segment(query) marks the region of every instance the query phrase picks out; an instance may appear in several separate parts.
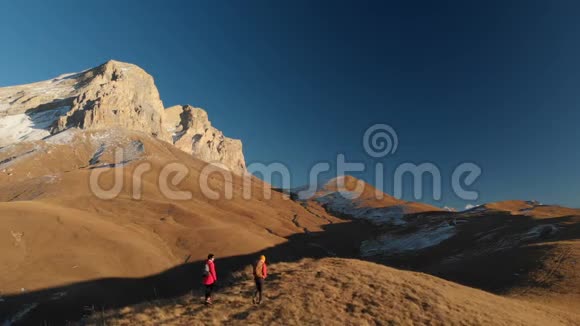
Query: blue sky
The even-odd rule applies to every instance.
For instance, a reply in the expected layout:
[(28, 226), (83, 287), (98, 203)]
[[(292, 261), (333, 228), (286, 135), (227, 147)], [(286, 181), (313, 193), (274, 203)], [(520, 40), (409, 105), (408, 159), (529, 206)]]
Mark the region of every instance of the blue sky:
[[(206, 108), (214, 125), (229, 136), (242, 139), (247, 162), (283, 162), (291, 168), (293, 185), (305, 184), (311, 164), (321, 161), (335, 162), (337, 153), (344, 153), (348, 161), (365, 161), (371, 170), (374, 163), (383, 162), (388, 169), (385, 191), (392, 193), (392, 173), (400, 162), (433, 162), (442, 171), (444, 190), (439, 206), (463, 207), (467, 204), (510, 199), (535, 199), (545, 202), (580, 207), (580, 154), (578, 150), (580, 111), (580, 19), (580, 4), (573, 1), (441, 1), (353, 2), (191, 1), (103, 1), (82, 3), (77, 1), (4, 1), (0, 3), (0, 87), (42, 80), (67, 72), (80, 71), (112, 59), (136, 63), (154, 76), (165, 105), (190, 104)], [(375, 161), (365, 154), (360, 141), (365, 130), (375, 123), (387, 123), (397, 131), (400, 143), (396, 154)], [(462, 201), (449, 190), (452, 168), (465, 161), (478, 163), (484, 172), (471, 188), (480, 191), (479, 201)], [(355, 175), (372, 182), (372, 171)], [(412, 199), (412, 187), (404, 190), (405, 199)], [(429, 191), (422, 200), (433, 202)]]

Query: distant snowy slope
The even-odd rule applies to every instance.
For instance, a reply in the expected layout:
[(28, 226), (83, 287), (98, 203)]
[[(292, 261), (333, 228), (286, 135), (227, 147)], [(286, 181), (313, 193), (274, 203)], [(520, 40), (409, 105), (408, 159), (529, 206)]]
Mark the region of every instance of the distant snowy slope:
[(295, 188), (291, 190), (295, 195), (298, 200), (311, 200), (320, 204), (330, 213), (341, 216), (359, 219), (364, 219), (378, 225), (390, 224), (395, 225), (405, 224), (404, 215), (428, 211), (440, 211), (441, 209), (436, 207), (421, 203), (403, 201), (384, 193), (367, 183), (354, 177), (348, 176), (340, 176), (330, 180), (320, 187), (303, 187)]

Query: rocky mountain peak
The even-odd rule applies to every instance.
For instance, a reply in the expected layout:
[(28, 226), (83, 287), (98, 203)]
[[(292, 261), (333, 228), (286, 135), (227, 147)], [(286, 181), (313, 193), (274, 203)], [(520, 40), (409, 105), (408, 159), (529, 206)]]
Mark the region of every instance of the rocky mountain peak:
[(169, 135), (162, 129), (163, 107), (159, 94), (152, 77), (139, 67), (134, 65), (115, 61), (108, 61), (107, 63), (81, 74), (77, 79), (76, 87), (83, 90), (73, 99), (71, 109), (66, 115), (59, 117), (58, 121), (53, 128), (54, 133), (71, 127), (88, 128), (108, 127), (114, 125), (120, 125), (132, 130), (143, 131), (164, 140), (169, 140)]
[(233, 172), (239, 174), (243, 173), (246, 169), (245, 162), (242, 150), (242, 141), (226, 137), (221, 131), (213, 127), (205, 110), (188, 105), (178, 105), (165, 109), (165, 128), (172, 136), (173, 144), (180, 149), (196, 157), (209, 162), (218, 162), (224, 165)]
[(222, 132), (212, 126), (206, 111), (188, 105), (175, 107), (165, 110), (153, 77), (136, 65), (111, 60), (101, 65), (79, 73), (65, 74), (49, 80), (29, 84), (0, 88), (0, 147), (24, 141), (38, 140), (70, 128), (91, 129), (105, 129), (113, 127), (119, 127), (142, 132), (170, 143), (202, 160), (221, 163), (236, 173), (243, 173), (245, 166), (241, 141), (225, 137)]
[(79, 73), (67, 74), (48, 80), (24, 85), (0, 88), (0, 127), (5, 137), (1, 137), (0, 146), (23, 141), (37, 140), (69, 128), (96, 129), (118, 126), (147, 133), (163, 140), (169, 141), (169, 136), (162, 127), (163, 105), (152, 77), (136, 65), (114, 61), (109, 61), (99, 66)]

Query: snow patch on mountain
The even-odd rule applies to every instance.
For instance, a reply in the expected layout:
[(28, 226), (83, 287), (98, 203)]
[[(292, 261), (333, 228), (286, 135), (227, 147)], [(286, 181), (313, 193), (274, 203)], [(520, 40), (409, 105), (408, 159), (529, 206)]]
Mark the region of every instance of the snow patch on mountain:
[(406, 224), (403, 218), (405, 215), (405, 209), (400, 206), (395, 206), (375, 208), (371, 207), (360, 206), (358, 200), (361, 193), (345, 191), (328, 193), (316, 199), (316, 201), (323, 205), (324, 208), (332, 214), (347, 216), (351, 218), (368, 220), (372, 223), (379, 225), (385, 224), (400, 225)]
[(50, 136), (44, 139), (45, 142), (51, 144), (56, 144), (61, 145), (68, 144), (72, 143), (76, 135), (80, 133), (80, 129), (72, 128), (74, 129), (68, 129), (64, 131)]
[(404, 234), (397, 235), (391, 234), (383, 234), (375, 239), (363, 241), (360, 248), (361, 255), (366, 257), (381, 254), (397, 254), (424, 249), (435, 246), (452, 237), (456, 234), (455, 226), (446, 223), (442, 223), (435, 226)]
[(560, 228), (556, 225), (551, 224), (548, 224), (544, 225), (539, 225), (532, 228), (526, 233), (521, 236), (521, 240), (524, 241), (529, 241), (536, 240), (536, 239), (549, 237), (557, 233), (559, 229)]
[(465, 210), (461, 212), (470, 213), (481, 213), (486, 211), (489, 209), (484, 205), (467, 205)]
[(39, 140), (48, 136), (50, 136), (50, 128), (59, 118), (64, 115), (70, 110), (70, 106), (64, 106), (53, 109), (28, 113), (22, 113), (0, 117), (0, 147), (23, 141), (30, 141)]

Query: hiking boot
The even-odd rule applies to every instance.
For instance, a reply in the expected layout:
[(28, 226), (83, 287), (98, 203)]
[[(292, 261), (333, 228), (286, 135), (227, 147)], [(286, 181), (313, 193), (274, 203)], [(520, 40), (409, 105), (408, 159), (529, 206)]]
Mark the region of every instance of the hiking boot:
[(260, 304), (260, 300), (261, 301), (259, 297), (257, 296), (259, 295), (254, 295), (252, 298), (252, 303), (255, 304)]

